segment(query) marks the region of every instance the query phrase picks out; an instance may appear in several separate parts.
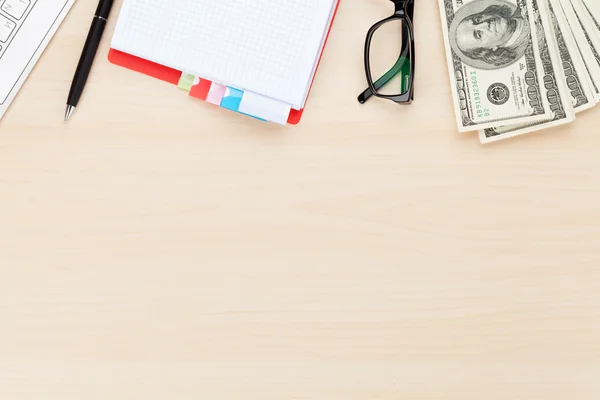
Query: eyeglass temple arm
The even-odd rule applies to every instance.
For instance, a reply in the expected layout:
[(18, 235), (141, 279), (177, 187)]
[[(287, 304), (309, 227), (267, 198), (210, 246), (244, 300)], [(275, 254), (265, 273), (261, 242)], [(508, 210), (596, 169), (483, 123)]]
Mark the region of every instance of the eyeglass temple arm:
[[(375, 88), (378, 90), (386, 84), (401, 71), (405, 63), (411, 61), (405, 57), (406, 53), (405, 50), (399, 57), (393, 67), (374, 83)], [(373, 96), (373, 93), (369, 87), (364, 92), (359, 95), (358, 100), (361, 104), (366, 102), (369, 98)], [(403, 37), (403, 48), (406, 49), (406, 43), (404, 43), (406, 39)]]

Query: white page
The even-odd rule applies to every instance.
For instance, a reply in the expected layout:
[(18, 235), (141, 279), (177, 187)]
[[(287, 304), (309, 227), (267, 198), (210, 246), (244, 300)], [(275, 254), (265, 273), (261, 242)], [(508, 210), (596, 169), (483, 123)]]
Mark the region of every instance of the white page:
[(125, 0), (111, 44), (115, 49), (242, 90), (247, 90), (288, 103), (295, 108), (303, 108), (334, 9), (336, 0)]
[(19, 90), (52, 37), (74, 2), (74, 0), (0, 0), (0, 118), (2, 117)]

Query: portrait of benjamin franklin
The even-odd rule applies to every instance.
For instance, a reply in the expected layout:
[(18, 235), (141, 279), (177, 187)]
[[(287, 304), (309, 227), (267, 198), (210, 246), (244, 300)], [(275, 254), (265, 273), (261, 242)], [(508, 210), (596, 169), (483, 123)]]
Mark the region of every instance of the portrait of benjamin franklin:
[(476, 68), (489, 70), (502, 68), (512, 64), (522, 57), (530, 40), (530, 27), (517, 6), (503, 0), (475, 0), (466, 4), (457, 11), (450, 27), (449, 34), (449, 41), (453, 50), (464, 63)]

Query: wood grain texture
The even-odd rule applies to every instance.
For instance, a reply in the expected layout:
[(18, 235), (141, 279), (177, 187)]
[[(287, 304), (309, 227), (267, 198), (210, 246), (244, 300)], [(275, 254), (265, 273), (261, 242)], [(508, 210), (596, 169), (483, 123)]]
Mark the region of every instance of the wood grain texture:
[(0, 125), (0, 400), (316, 399), (596, 400), (600, 398), (600, 123), (600, 108), (584, 112), (572, 125), (487, 146), (480, 145), (476, 135), (456, 133), (437, 6), (433, 0), (416, 2), (417, 75), (415, 102), (408, 108), (377, 101), (361, 106), (355, 98), (365, 86), (362, 65), (363, 38), (369, 26), (392, 11), (385, 0), (343, 0), (302, 124), (294, 128), (266, 125), (188, 98), (176, 88), (108, 64), (105, 58), (121, 1), (116, 6), (82, 103), (68, 126), (62, 123), (65, 98), (96, 2), (79, 0)]

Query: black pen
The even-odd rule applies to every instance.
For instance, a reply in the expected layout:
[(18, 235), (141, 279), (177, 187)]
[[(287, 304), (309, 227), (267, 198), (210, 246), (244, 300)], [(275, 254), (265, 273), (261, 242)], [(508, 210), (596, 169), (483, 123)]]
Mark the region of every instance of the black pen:
[(95, 57), (113, 4), (113, 0), (100, 0), (81, 55), (73, 80), (67, 101), (67, 105), (65, 117), (65, 122), (68, 121), (77, 105), (85, 87)]

